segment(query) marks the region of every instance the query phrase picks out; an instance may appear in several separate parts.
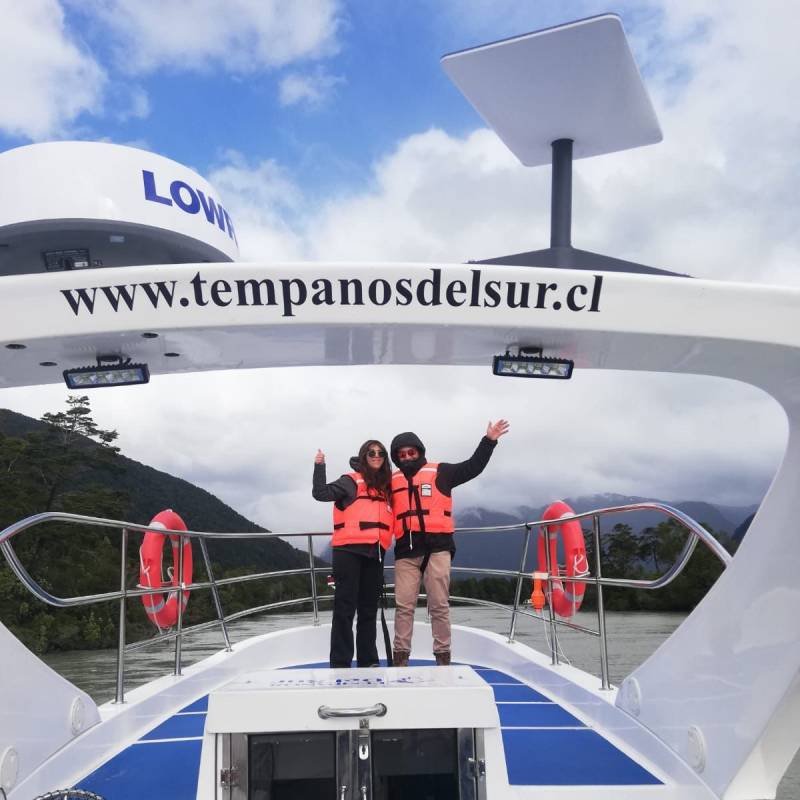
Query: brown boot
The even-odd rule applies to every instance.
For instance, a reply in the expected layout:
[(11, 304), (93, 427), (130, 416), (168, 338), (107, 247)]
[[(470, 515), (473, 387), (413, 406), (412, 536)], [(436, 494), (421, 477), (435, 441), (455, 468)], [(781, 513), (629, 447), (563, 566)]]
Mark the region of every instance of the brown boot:
[(394, 651), (393, 656), (393, 665), (396, 667), (407, 667), (409, 662), (410, 652), (408, 651)]
[(441, 665), (446, 666), (451, 664), (451, 653), (448, 651), (444, 651), (442, 652), (434, 653), (436, 665)]

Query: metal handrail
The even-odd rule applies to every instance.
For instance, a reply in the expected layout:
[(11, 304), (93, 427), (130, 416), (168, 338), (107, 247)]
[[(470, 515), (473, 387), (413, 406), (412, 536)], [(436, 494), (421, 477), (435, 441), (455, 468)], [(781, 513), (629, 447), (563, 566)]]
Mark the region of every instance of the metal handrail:
[[(165, 533), (164, 528), (155, 527), (122, 521), (64, 512), (53, 511), (45, 512), (30, 516), (10, 525), (0, 532), (0, 544), (13, 537), (24, 530), (44, 522), (55, 521), (65, 521), (104, 527), (119, 528), (125, 528), (142, 532), (153, 531), (159, 533)], [(312, 532), (280, 532), (262, 531), (240, 532), (207, 532), (187, 530), (183, 534), (195, 538), (218, 539), (271, 538), (319, 536), (331, 536), (330, 531)]]
[[(311, 603), (314, 616), (314, 626), (319, 624), (318, 603), (331, 597), (317, 595), (316, 574), (329, 571), (327, 566), (314, 566), (313, 537), (330, 536), (330, 532), (243, 532), (221, 533), (197, 531), (178, 532), (180, 538), (178, 574), (182, 575), (183, 541), (185, 537), (198, 538), (208, 579), (171, 588), (182, 596), (183, 592), (210, 588), (218, 619), (183, 627), (183, 602), (177, 602), (178, 618), (175, 630), (160, 631), (153, 638), (129, 644), (125, 643), (125, 605), (128, 598), (163, 593), (165, 588), (127, 588), (125, 576), (128, 531), (165, 533), (163, 529), (115, 520), (60, 512), (46, 512), (25, 518), (0, 531), (0, 548), (15, 575), (33, 595), (48, 605), (65, 608), (116, 600), (120, 602), (116, 702), (124, 702), (124, 660), (126, 654), (161, 641), (175, 640), (175, 675), (181, 675), (181, 645), (183, 636), (220, 625), (226, 650), (232, 650), (227, 628), (230, 622), (267, 611)], [(595, 558), (595, 573), (571, 577), (572, 581), (594, 583), (597, 593), (598, 631), (556, 617), (549, 603), (546, 621), (550, 627), (550, 646), (553, 665), (559, 665), (557, 627), (563, 626), (599, 637), (602, 689), (609, 689), (607, 640), (602, 590), (604, 586), (650, 590), (662, 588), (672, 582), (685, 568), (698, 542), (702, 541), (726, 567), (733, 558), (708, 531), (680, 510), (661, 503), (645, 502), (605, 508), (563, 517), (557, 520), (538, 520), (506, 525), (456, 529), (461, 535), (525, 531), (519, 569), (507, 570), (453, 566), (452, 571), (516, 579), (508, 642), (515, 642), (517, 615), (546, 620), (543, 616), (520, 607), (522, 583), (530, 575), (525, 571), (532, 529), (542, 530), (571, 521), (591, 519)], [(58, 597), (46, 591), (30, 575), (20, 561), (11, 544), (13, 538), (28, 529), (49, 522), (63, 522), (118, 529), (122, 532), (120, 590), (70, 598)], [(674, 564), (662, 575), (650, 580), (603, 578), (601, 568), (600, 517), (643, 510), (661, 512), (687, 529), (690, 534)], [(206, 539), (262, 539), (305, 537), (308, 541), (309, 567), (265, 572), (215, 579), (206, 546)], [(279, 601), (225, 615), (218, 591), (220, 586), (276, 577), (284, 577), (309, 574), (311, 585), (311, 596)], [(550, 561), (550, 547), (545, 547), (548, 589), (552, 596), (553, 583), (564, 578)], [(451, 599), (476, 605), (509, 610), (508, 606), (490, 601), (451, 595)]]
[[(709, 548), (714, 555), (726, 566), (731, 562), (733, 556), (715, 539), (713, 535), (685, 513), (669, 505), (655, 502), (643, 502), (639, 503), (604, 508), (563, 517), (555, 521), (551, 520), (547, 521), (541, 520), (525, 523), (532, 526), (539, 526), (556, 525), (567, 521), (584, 519), (603, 516), (614, 513), (624, 513), (645, 510), (659, 511), (678, 522), (686, 528)], [(639, 582), (630, 582), (631, 588), (643, 588)], [(609, 585), (625, 585), (617, 582)]]
[[(543, 530), (550, 526), (591, 518), (593, 543), (595, 556), (595, 576), (583, 575), (583, 580), (591, 579), (595, 586), (597, 597), (598, 630), (600, 646), (601, 689), (610, 690), (607, 639), (603, 593), (604, 586), (653, 590), (665, 587), (683, 571), (693, 553), (698, 541), (702, 541), (726, 568), (733, 558), (718, 541), (704, 528), (683, 512), (665, 504), (652, 502), (646, 502), (606, 508), (562, 517), (556, 521), (538, 521), (526, 524), (539, 526)], [(658, 511), (675, 520), (690, 532), (683, 549), (669, 570), (663, 575), (651, 580), (619, 579), (603, 578), (601, 566), (600, 516), (617, 513), (628, 513), (642, 510)], [(552, 665), (557, 666), (559, 662), (556, 623), (552, 605), (548, 602), (548, 614), (551, 632), (550, 641)], [(560, 580), (562, 576), (558, 575), (554, 578), (549, 545), (544, 549), (547, 565), (547, 583), (551, 597), (554, 580)], [(513, 642), (514, 620), (519, 611), (515, 604), (512, 613), (512, 624), (508, 642)]]
[[(155, 594), (162, 594), (167, 590), (163, 587), (157, 588), (140, 587), (123, 589), (104, 593), (66, 598), (59, 597), (44, 590), (29, 574), (22, 565), (10, 544), (6, 541), (0, 544), (7, 561), (19, 579), (37, 599), (51, 606), (59, 608), (77, 607), (120, 599), (124, 597), (136, 597)], [(183, 591), (194, 591), (235, 584), (276, 577), (286, 577), (309, 574), (309, 567), (251, 574), (191, 583), (183, 586)], [(314, 573), (329, 572), (329, 568), (314, 566)], [(158, 529), (162, 534), (164, 529)]]

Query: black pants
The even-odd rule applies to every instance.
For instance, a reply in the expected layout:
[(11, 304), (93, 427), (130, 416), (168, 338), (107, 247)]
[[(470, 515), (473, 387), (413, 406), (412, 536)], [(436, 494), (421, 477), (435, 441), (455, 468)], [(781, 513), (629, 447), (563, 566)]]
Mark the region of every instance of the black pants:
[(362, 668), (379, 664), (376, 641), (376, 622), (378, 602), (382, 581), (382, 562), (375, 558), (366, 557), (343, 549), (334, 549), (332, 554), (333, 576), (336, 583), (331, 634), (330, 667), (350, 667), (354, 652), (353, 621), (357, 611), (356, 638), (357, 665)]

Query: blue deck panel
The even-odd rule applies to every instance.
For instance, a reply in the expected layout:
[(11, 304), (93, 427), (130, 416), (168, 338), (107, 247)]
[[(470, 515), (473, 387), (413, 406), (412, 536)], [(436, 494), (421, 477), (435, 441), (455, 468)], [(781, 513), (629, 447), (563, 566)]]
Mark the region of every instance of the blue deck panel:
[(500, 671), (494, 669), (479, 667), (473, 667), (478, 675), (484, 679), (488, 684), (509, 684), (507, 683), (524, 685), (521, 681)]
[(546, 697), (530, 687), (523, 684), (513, 685), (491, 684), (495, 702), (552, 702)]
[(578, 730), (521, 730), (505, 729), (501, 731), (505, 750), (509, 781), (510, 785), (555, 785), (564, 786), (581, 785), (585, 786), (604, 785), (656, 785), (661, 783), (658, 779), (591, 729), (586, 728)]
[(497, 703), (497, 706), (501, 727), (586, 727), (583, 723), (556, 703)]
[(208, 695), (205, 695), (182, 709), (180, 713), (207, 712), (208, 708)]
[(154, 744), (134, 744), (110, 760), (78, 784), (78, 788), (90, 791), (110, 800), (196, 800), (202, 741), (196, 740)]
[(202, 737), (204, 730), (206, 714), (194, 714), (182, 715), (178, 714), (169, 718), (142, 737), (142, 741), (194, 737)]

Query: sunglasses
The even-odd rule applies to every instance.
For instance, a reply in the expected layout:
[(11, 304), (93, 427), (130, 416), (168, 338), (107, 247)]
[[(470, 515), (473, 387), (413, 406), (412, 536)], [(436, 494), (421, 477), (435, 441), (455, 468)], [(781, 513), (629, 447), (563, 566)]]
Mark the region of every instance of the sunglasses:
[(400, 459), (414, 459), (418, 457), (419, 453), (418, 449), (411, 447), (413, 448), (403, 448), (398, 450), (397, 457)]
[(373, 449), (369, 449), (367, 452), (367, 456), (374, 458), (385, 458), (387, 453), (383, 450)]

